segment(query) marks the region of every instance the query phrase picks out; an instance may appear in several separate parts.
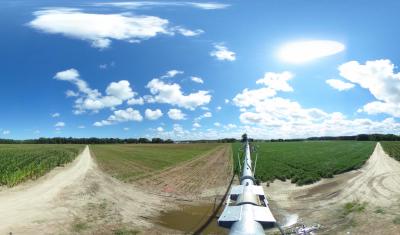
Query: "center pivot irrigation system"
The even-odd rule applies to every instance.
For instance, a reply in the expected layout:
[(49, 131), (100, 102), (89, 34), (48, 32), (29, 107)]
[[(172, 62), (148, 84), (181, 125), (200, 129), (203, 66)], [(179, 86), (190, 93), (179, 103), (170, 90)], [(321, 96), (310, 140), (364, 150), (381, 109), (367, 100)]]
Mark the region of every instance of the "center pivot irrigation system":
[[(269, 208), (268, 202), (264, 193), (262, 186), (256, 185), (252, 165), (250, 147), (248, 140), (245, 137), (243, 167), (240, 167), (240, 159), (239, 162), (239, 166), (241, 173), (240, 184), (232, 187), (226, 201), (226, 205), (223, 212), (218, 220), (218, 225), (230, 229), (230, 235), (265, 234), (264, 229), (278, 226), (278, 227), (283, 235), (283, 232), (277, 222)], [(255, 165), (257, 162), (256, 158)]]

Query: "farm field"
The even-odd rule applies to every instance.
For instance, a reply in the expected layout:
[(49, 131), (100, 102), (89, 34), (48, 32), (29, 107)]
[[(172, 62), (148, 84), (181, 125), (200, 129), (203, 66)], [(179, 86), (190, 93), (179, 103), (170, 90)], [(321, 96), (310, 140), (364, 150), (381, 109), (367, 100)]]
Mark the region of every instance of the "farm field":
[(395, 159), (400, 161), (400, 141), (382, 141), (381, 144), (384, 150), (389, 156), (394, 158)]
[[(258, 146), (258, 157), (257, 168), (255, 174), (257, 178), (264, 182), (279, 179), (283, 181), (288, 180), (299, 185), (309, 184), (318, 181), (322, 178), (328, 178), (333, 177), (333, 175), (360, 168), (371, 155), (375, 146), (376, 142), (336, 141), (311, 141), (309, 142), (271, 142), (257, 143), (254, 145)], [(234, 160), (236, 165), (237, 159), (237, 154), (241, 146), (240, 142), (233, 145)], [(251, 155), (254, 159), (255, 154)]]
[(192, 159), (208, 153), (221, 145), (212, 143), (213, 144), (125, 144), (103, 145), (90, 145), (91, 149), (101, 169), (113, 176), (124, 181), (131, 181), (143, 175), (153, 173)]
[(40, 177), (54, 168), (65, 164), (72, 161), (84, 147), (83, 145), (55, 145), (37, 144), (33, 145), (27, 144), (2, 144), (0, 147), (0, 186), (13, 186), (29, 179), (34, 179)]

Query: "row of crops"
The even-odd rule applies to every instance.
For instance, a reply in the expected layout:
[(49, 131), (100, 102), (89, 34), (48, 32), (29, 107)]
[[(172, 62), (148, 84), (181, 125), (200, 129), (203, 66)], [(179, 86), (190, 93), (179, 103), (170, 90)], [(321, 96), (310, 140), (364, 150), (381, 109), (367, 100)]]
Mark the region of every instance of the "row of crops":
[(143, 175), (170, 167), (191, 159), (202, 156), (209, 153), (221, 144), (213, 143), (197, 143), (195, 144), (116, 144), (94, 145), (90, 146), (101, 169), (111, 175), (119, 179), (127, 182), (132, 181)]
[(13, 186), (26, 180), (38, 178), (57, 166), (61, 166), (73, 160), (84, 147), (81, 145), (38, 145), (6, 144), (4, 145), (0, 145), (0, 186), (2, 185)]
[(384, 150), (389, 156), (394, 158), (395, 159), (400, 161), (400, 142), (398, 141), (383, 141), (385, 142), (381, 142), (381, 144)]
[[(275, 142), (255, 143), (258, 155), (257, 167), (255, 172), (256, 178), (264, 182), (271, 182), (277, 179), (284, 181), (289, 179), (293, 183), (300, 185), (310, 184), (320, 180), (322, 178), (328, 178), (347, 171), (360, 168), (367, 160), (374, 150), (376, 142), (358, 141), (304, 141), (300, 142)], [(233, 145), (234, 158), (237, 166), (237, 154), (241, 152), (241, 144), (237, 143)], [(255, 159), (255, 153), (251, 156)]]

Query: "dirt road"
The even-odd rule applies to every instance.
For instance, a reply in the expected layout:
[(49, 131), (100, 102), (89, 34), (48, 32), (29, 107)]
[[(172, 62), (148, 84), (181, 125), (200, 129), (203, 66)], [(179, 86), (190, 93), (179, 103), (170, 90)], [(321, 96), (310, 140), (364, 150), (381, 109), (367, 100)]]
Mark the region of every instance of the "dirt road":
[(163, 199), (145, 193), (124, 184), (101, 172), (92, 158), (88, 146), (82, 153), (68, 166), (58, 168), (36, 181), (29, 182), (11, 189), (5, 189), (0, 192), (0, 234), (7, 234), (11, 231), (15, 234), (37, 234), (38, 230), (42, 234), (69, 233), (107, 234), (118, 231), (152, 226), (144, 217), (154, 215), (159, 209)]
[[(366, 222), (360, 222), (356, 227), (350, 226), (352, 234), (365, 234), (370, 225), (374, 224), (374, 227), (381, 227), (383, 234), (394, 234), (390, 232), (400, 228), (391, 221), (397, 216), (400, 203), (400, 163), (387, 155), (383, 150), (380, 144), (378, 143), (373, 153), (367, 162), (361, 169), (338, 175), (331, 179), (324, 179), (315, 184), (299, 187), (289, 182), (276, 181), (268, 187), (264, 186), (264, 189), (271, 198), (271, 202), (275, 205), (276, 211), (280, 216), (282, 220), (289, 215), (297, 215), (305, 222), (311, 223), (316, 222), (323, 224), (327, 227), (326, 231), (335, 234), (348, 231), (349, 227), (349, 223), (353, 223), (358, 219)], [(367, 212), (354, 215), (351, 218), (343, 217), (343, 205), (348, 202), (353, 202), (366, 203), (367, 207)], [(373, 212), (379, 209), (386, 213), (385, 217), (378, 213)], [(381, 228), (375, 228), (377, 232)]]

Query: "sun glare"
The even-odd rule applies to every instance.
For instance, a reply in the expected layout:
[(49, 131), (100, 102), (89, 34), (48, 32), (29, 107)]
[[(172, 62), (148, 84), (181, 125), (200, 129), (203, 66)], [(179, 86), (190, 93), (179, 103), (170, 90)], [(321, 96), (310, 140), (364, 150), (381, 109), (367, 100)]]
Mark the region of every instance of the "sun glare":
[(329, 56), (340, 52), (344, 50), (345, 46), (341, 43), (336, 41), (324, 40), (313, 40), (309, 41), (303, 41), (293, 42), (286, 44), (282, 46), (278, 53), (279, 58), (285, 62), (294, 63), (303, 63), (308, 62), (314, 60), (318, 58)]

